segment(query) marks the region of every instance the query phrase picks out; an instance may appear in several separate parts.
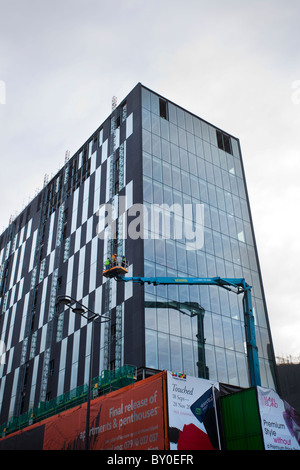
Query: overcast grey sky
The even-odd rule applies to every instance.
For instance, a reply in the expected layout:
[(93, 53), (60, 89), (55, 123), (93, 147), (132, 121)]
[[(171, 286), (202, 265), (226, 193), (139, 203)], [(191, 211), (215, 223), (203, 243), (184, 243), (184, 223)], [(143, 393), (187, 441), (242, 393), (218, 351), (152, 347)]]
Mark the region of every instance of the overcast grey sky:
[(300, 203), (300, 85), (299, 28), (300, 0), (179, 0), (10, 0), (0, 0), (0, 230), (7, 227), (10, 215), (19, 213), (43, 184), (44, 174), (55, 174), (63, 164), (66, 150), (73, 154), (111, 112), (111, 99), (114, 94), (121, 101), (136, 84), (140, 82), (240, 139), (275, 351), (276, 355), (300, 355), (300, 288), (298, 279), (300, 259), (299, 241), (300, 237), (299, 209)]

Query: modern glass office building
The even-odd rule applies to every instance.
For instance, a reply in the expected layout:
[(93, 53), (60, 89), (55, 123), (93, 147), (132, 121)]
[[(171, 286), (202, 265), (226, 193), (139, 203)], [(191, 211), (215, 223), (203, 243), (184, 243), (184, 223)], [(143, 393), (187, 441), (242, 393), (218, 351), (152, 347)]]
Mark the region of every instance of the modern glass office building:
[[(0, 392), (1, 422), (26, 411), (40, 402), (49, 400), (87, 382), (91, 349), (91, 324), (67, 307), (57, 304), (57, 295), (68, 295), (93, 311), (110, 317), (110, 322), (95, 323), (93, 376), (99, 375), (102, 370), (118, 368), (125, 364), (136, 365), (141, 377), (161, 369), (171, 370), (243, 387), (249, 386), (244, 320), (241, 296), (216, 286), (158, 286), (119, 282), (102, 276), (103, 262), (115, 253), (129, 261), (129, 275), (140, 276), (210, 277), (243, 278), (251, 285), (262, 385), (276, 389), (275, 361), (239, 143), (238, 139), (208, 123), (143, 86), (138, 84), (71, 158), (67, 158), (64, 166), (44, 187), (23, 212), (12, 221), (0, 238), (0, 314), (0, 338), (6, 352), (0, 367)], [(111, 221), (106, 217), (108, 208), (112, 208)]]

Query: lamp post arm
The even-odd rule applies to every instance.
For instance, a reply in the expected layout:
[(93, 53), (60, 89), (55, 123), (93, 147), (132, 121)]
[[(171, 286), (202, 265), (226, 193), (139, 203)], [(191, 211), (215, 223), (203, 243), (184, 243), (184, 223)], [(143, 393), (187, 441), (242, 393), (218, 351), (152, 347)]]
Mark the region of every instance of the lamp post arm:
[(92, 310), (87, 307), (80, 302), (73, 298), (69, 296), (58, 296), (57, 299), (57, 304), (61, 303), (74, 310), (71, 306), (71, 305), (75, 304), (80, 306), (86, 314), (86, 312), (87, 312), (91, 314), (91, 316), (84, 315), (83, 312), (74, 312), (77, 313), (89, 321), (95, 320), (97, 318), (104, 322), (105, 321), (110, 321), (110, 318), (104, 315), (101, 315), (92, 311)]

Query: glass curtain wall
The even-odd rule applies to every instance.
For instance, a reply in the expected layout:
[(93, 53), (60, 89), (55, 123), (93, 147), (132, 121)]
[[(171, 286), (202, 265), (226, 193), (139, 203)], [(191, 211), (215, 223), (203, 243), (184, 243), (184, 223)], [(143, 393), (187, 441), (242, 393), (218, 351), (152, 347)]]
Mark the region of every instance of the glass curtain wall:
[[(149, 215), (154, 204), (178, 205), (183, 208), (185, 203), (194, 208), (196, 204), (202, 204), (204, 211), (204, 243), (200, 250), (187, 250), (185, 239), (173, 236), (172, 228), (176, 225), (176, 213), (171, 218), (171, 236), (161, 237), (159, 230), (153, 223), (147, 224), (144, 243), (144, 276), (221, 277), (244, 277), (247, 283), (253, 286), (252, 290), (257, 342), (259, 351), (262, 385), (275, 388), (272, 372), (272, 363), (268, 356), (270, 342), (250, 222), (238, 143), (236, 139), (221, 133), (207, 123), (146, 89), (142, 88), (143, 187), (144, 202)], [(145, 286), (146, 367), (177, 371), (243, 387), (249, 386), (242, 302), (242, 296), (215, 286)]]

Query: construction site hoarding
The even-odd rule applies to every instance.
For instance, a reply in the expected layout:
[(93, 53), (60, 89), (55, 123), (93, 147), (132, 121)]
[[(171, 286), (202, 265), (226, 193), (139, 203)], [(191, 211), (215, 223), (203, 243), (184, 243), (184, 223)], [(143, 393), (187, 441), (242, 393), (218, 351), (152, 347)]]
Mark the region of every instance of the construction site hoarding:
[(257, 404), (256, 391), (254, 387), (229, 394), (221, 397), (222, 422), (224, 441), (224, 448), (227, 450), (262, 450), (264, 449), (260, 423), (260, 419)]
[(274, 390), (258, 386), (221, 397), (222, 421), (225, 446), (226, 450), (300, 450), (300, 418), (294, 409), (277, 394)]
[[(90, 411), (89, 442), (89, 449), (94, 450), (142, 450), (153, 449), (164, 450), (167, 446), (165, 439), (166, 409), (165, 404), (165, 376), (163, 372), (118, 390), (107, 395), (101, 396), (91, 401)], [(80, 450), (85, 448), (86, 403), (47, 419), (41, 423), (37, 423), (25, 429), (0, 440), (0, 449), (66, 450)]]
[[(283, 400), (273, 390), (260, 387), (234, 390), (229, 386), (175, 372), (163, 371), (148, 378), (93, 399), (90, 404), (89, 437), (89, 446), (90, 450), (124, 451), (180, 451), (212, 450), (216, 449), (227, 450), (300, 450), (300, 418), (294, 409)], [(85, 450), (85, 443), (87, 404), (83, 403), (12, 433), (0, 439), (0, 450)]]

